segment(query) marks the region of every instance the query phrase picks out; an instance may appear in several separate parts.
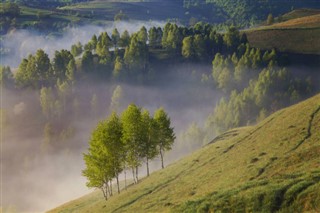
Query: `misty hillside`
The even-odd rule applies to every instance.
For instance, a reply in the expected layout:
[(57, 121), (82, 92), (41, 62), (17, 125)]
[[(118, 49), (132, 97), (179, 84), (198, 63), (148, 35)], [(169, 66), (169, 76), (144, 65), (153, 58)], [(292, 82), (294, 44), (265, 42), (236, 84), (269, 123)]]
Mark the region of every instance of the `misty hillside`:
[(279, 111), (268, 117), (257, 125), (230, 130), (217, 137), (210, 143), (199, 150), (162, 170), (153, 173), (150, 177), (142, 179), (139, 184), (129, 187), (127, 191), (122, 191), (120, 195), (113, 196), (107, 202), (103, 200), (102, 192), (98, 191), (77, 200), (72, 201), (48, 212), (197, 212), (211, 212), (215, 211), (230, 212), (320, 212), (320, 172), (319, 168), (320, 140), (320, 94), (305, 101)]

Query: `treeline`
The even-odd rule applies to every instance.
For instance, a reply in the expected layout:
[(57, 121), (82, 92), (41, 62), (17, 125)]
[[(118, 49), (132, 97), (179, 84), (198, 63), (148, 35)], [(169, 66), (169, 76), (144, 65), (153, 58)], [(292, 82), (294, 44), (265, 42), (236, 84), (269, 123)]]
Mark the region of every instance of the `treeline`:
[[(78, 108), (79, 102), (77, 98), (72, 99), (75, 89), (85, 79), (91, 78), (110, 81), (118, 81), (153, 84), (165, 71), (156, 67), (160, 64), (175, 64), (187, 62), (207, 64), (212, 60), (212, 73), (203, 74), (201, 82), (224, 92), (225, 96), (214, 108), (206, 123), (206, 129), (200, 131), (208, 133), (206, 140), (210, 140), (215, 134), (237, 126), (251, 124), (277, 110), (308, 97), (316, 91), (313, 86), (313, 80), (304, 75), (297, 77), (291, 73), (290, 69), (284, 69), (285, 58), (275, 50), (261, 50), (257, 48), (250, 47), (245, 33), (240, 32), (235, 27), (231, 27), (224, 33), (218, 33), (212, 25), (201, 23), (189, 28), (177, 25), (173, 23), (168, 23), (162, 28), (151, 27), (148, 31), (144, 26), (137, 32), (130, 35), (127, 30), (121, 33), (115, 28), (110, 35), (106, 32), (93, 36), (88, 43), (84, 44), (79, 43), (72, 45), (71, 50), (64, 50), (56, 51), (52, 61), (43, 50), (38, 50), (35, 55), (30, 55), (21, 62), (17, 72), (13, 75), (8, 67), (1, 69), (2, 83), (8, 87), (44, 89), (41, 95), (50, 94), (46, 97), (53, 97), (50, 105), (42, 105), (42, 109), (49, 107), (51, 116), (55, 119), (62, 117), (64, 113), (68, 113), (68, 108)], [(96, 98), (92, 95), (90, 108), (95, 112)]]
[(110, 37), (106, 31), (102, 33), (98, 36), (94, 35), (88, 43), (83, 45), (79, 43), (72, 45), (71, 50), (64, 50), (56, 51), (52, 61), (44, 51), (40, 50), (34, 55), (30, 55), (22, 61), (16, 74), (13, 80), (16, 86), (22, 88), (28, 87), (37, 88), (52, 86), (58, 81), (75, 81), (90, 74), (108, 79), (112, 79), (128, 81), (149, 81), (153, 69), (150, 54), (157, 55), (161, 55), (165, 58), (173, 58), (176, 63), (186, 60), (205, 62), (210, 61), (216, 53), (227, 54), (232, 53), (237, 49), (240, 44), (246, 44), (247, 40), (245, 34), (241, 34), (233, 27), (224, 35), (216, 32), (212, 26), (208, 24), (200, 23), (191, 28), (181, 27), (171, 23), (167, 23), (163, 29), (153, 27), (148, 30), (144, 26), (137, 32), (129, 35), (128, 31), (124, 31), (121, 36), (117, 29), (114, 29)]
[(218, 14), (215, 14), (226, 18), (226, 24), (234, 24), (241, 27), (250, 26), (254, 25), (262, 20), (266, 20), (269, 13), (271, 13), (276, 16), (286, 13), (294, 9), (303, 8), (320, 8), (319, 3), (313, 0), (303, 0), (305, 1), (297, 0), (285, 0), (283, 1), (273, 0), (255, 1), (249, 0), (183, 0), (183, 5), (188, 8), (193, 7), (200, 7), (204, 5), (208, 7), (212, 6), (217, 8)]
[(160, 155), (162, 168), (164, 168), (163, 158), (164, 152), (171, 149), (175, 139), (175, 135), (172, 127), (170, 119), (162, 107), (156, 110), (153, 117), (150, 115), (148, 110), (139, 108), (134, 104), (130, 104), (127, 109), (123, 111), (120, 117), (114, 112), (105, 120), (101, 121), (93, 131), (90, 140), (88, 153), (84, 155), (86, 167), (82, 174), (88, 179), (87, 186), (101, 189), (106, 200), (108, 196), (112, 196), (112, 180), (116, 178), (118, 194), (120, 193), (119, 180), (119, 176), (123, 171), (125, 175), (125, 187), (127, 187), (126, 178), (126, 170), (131, 169), (134, 183), (138, 183), (138, 169), (142, 162), (146, 162), (147, 176), (149, 176), (149, 162)]

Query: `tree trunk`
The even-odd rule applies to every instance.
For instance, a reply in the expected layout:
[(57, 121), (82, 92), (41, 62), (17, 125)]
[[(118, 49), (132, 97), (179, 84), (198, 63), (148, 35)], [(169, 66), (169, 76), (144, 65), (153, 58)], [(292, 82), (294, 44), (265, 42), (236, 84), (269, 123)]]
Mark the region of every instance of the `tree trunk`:
[(139, 180), (138, 177), (138, 166), (136, 166), (136, 176), (137, 184)]
[(106, 201), (108, 200), (107, 195), (107, 189), (104, 189), (103, 185), (101, 189), (103, 193), (103, 195)]
[(134, 184), (136, 183), (135, 176), (134, 166), (133, 168), (132, 166), (132, 172)]
[(124, 170), (125, 180), (125, 190), (127, 190), (127, 183), (126, 174), (126, 170)]
[(108, 182), (106, 184), (106, 195), (108, 193), (110, 197), (111, 195), (110, 190)]
[(160, 150), (160, 154), (161, 158), (162, 170), (164, 168), (163, 155), (161, 147)]
[(116, 178), (118, 191), (118, 194), (120, 194), (120, 189), (119, 182), (119, 178), (117, 174)]
[(108, 181), (110, 182), (110, 187), (111, 197), (113, 195), (112, 186), (112, 180)]
[(147, 172), (147, 176), (149, 176), (149, 160), (147, 156), (146, 160)]

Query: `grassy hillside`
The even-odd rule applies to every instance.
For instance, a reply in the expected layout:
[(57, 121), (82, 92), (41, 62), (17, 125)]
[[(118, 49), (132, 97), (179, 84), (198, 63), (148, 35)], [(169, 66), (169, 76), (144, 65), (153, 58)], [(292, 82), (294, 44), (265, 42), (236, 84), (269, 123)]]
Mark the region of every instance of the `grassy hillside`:
[(54, 209), (48, 212), (210, 212), (221, 210), (221, 212), (273, 212), (277, 211), (284, 212), (320, 212), (320, 94), (306, 101), (274, 113), (263, 121), (255, 126), (233, 129), (215, 138), (211, 143), (190, 155), (170, 165), (165, 169), (155, 172), (148, 178), (142, 179), (140, 183), (132, 186), (118, 195), (112, 197), (107, 202), (103, 200), (102, 193), (98, 191)]
[[(271, 25), (272, 26), (264, 26), (244, 31), (247, 33), (249, 42), (252, 46), (261, 48), (262, 49), (270, 49), (275, 48), (280, 51), (287, 52), (309, 54), (320, 54), (320, 11), (317, 15), (304, 16), (307, 12), (302, 13), (301, 11), (294, 12), (295, 16), (301, 16), (297, 18), (290, 18), (289, 20)], [(316, 10), (313, 10), (313, 13), (316, 13)], [(310, 14), (310, 11), (307, 13)]]
[(303, 8), (301, 9), (297, 9), (285, 14), (281, 16), (282, 20), (282, 21), (286, 21), (291, 19), (300, 18), (307, 16), (317, 15), (320, 14), (320, 9)]

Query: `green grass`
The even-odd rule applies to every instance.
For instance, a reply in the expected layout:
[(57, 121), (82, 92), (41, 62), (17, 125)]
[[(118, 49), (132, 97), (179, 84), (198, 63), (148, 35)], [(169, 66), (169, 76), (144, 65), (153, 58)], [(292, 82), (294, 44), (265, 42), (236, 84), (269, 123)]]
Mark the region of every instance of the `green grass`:
[(256, 47), (263, 49), (271, 49), (275, 48), (280, 51), (285, 52), (297, 53), (308, 54), (320, 54), (320, 14), (296, 18), (269, 26), (264, 26), (244, 31), (247, 35), (250, 45)]
[(320, 130), (320, 94), (308, 100), (277, 112), (255, 126), (240, 128), (228, 131), (209, 144), (190, 155), (170, 165), (164, 169), (152, 173), (150, 177), (142, 179), (139, 184), (134, 185), (114, 196), (106, 202), (99, 191), (93, 193), (52, 210), (49, 212), (197, 212), (320, 212)]
[(318, 9), (311, 9), (307, 8), (304, 8), (300, 9), (294, 10), (290, 12), (283, 15), (282, 16), (282, 21), (285, 21), (298, 18), (309, 16), (320, 14), (320, 10)]

